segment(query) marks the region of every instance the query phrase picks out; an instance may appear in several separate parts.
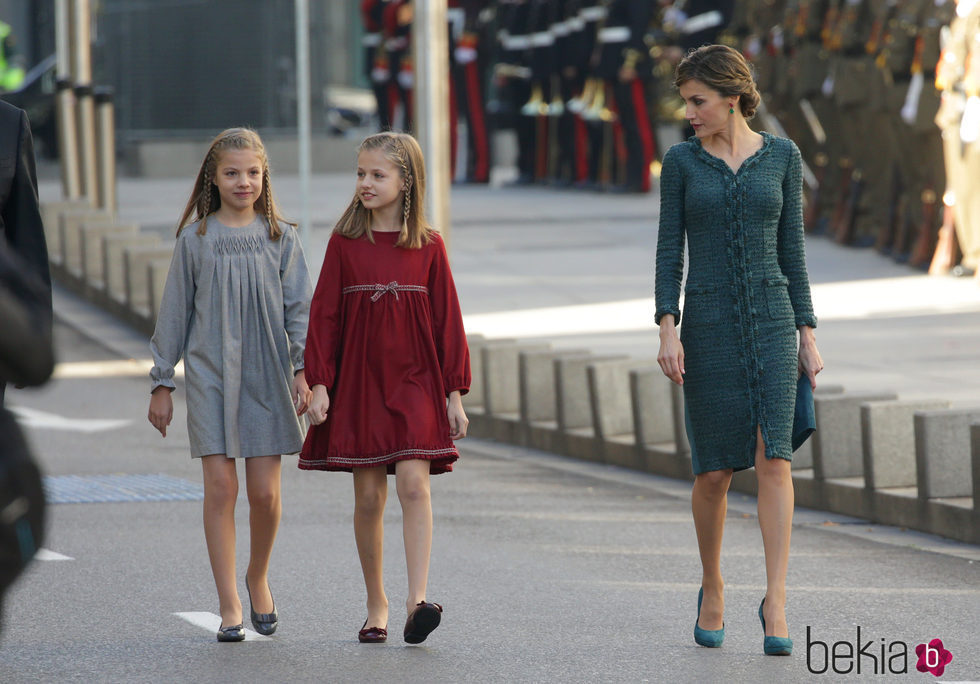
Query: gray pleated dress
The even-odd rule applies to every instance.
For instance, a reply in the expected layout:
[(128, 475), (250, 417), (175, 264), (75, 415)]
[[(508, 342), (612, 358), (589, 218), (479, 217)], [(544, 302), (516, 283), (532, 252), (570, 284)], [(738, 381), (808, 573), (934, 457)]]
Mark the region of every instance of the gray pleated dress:
[(306, 261), (295, 228), (284, 224), (281, 239), (270, 240), (266, 221), (260, 216), (247, 227), (235, 228), (224, 225), (213, 216), (208, 217), (206, 235), (197, 235), (198, 222), (185, 227), (178, 237), (150, 347), (155, 364), (151, 371), (152, 389), (162, 385), (174, 389), (174, 366), (183, 356), (186, 381), (187, 421), (192, 458), (221, 453), (233, 458), (298, 453), (303, 444), (303, 432), (290, 396), (293, 374), (302, 368), (312, 287)]

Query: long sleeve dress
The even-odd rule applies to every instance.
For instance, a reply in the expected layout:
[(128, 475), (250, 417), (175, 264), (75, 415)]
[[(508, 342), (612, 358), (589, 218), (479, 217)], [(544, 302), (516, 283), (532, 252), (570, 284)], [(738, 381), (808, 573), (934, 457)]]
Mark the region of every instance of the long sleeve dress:
[(151, 371), (152, 390), (159, 386), (174, 388), (174, 365), (184, 357), (188, 430), (193, 458), (215, 454), (243, 457), (298, 453), (304, 437), (290, 394), (293, 374), (302, 369), (312, 284), (296, 229), (285, 224), (279, 240), (270, 240), (266, 221), (260, 217), (246, 227), (228, 227), (212, 216), (208, 217), (206, 235), (197, 235), (198, 222), (186, 226), (178, 236), (151, 345), (155, 365)]
[(450, 471), (459, 454), (450, 437), (445, 398), (453, 391), (468, 392), (470, 381), (469, 355), (457, 296), (443, 240), (437, 235), (419, 250), (396, 247), (397, 232), (373, 232), (374, 244), (365, 237), (353, 239), (334, 234), (329, 242), (312, 303), (306, 353), (306, 378), (310, 385), (324, 384), (330, 395), (330, 405), (326, 421), (309, 429), (298, 466), (306, 470), (350, 471), (354, 468), (385, 465), (392, 474), (397, 460), (428, 459), (432, 475)]
[[(680, 325), (680, 338), (685, 350), (684, 394), (694, 474), (729, 468), (737, 470), (753, 467), (758, 425), (766, 446), (766, 458), (792, 459), (791, 438), (798, 372), (797, 326), (816, 327), (805, 261), (802, 208), (802, 166), (800, 152), (792, 141), (763, 133), (763, 146), (734, 172), (724, 161), (709, 154), (695, 137), (671, 147), (664, 158), (661, 179), (661, 206), (656, 263), (656, 322), (670, 313)], [(685, 239), (688, 247), (688, 266), (683, 317), (679, 308)]]

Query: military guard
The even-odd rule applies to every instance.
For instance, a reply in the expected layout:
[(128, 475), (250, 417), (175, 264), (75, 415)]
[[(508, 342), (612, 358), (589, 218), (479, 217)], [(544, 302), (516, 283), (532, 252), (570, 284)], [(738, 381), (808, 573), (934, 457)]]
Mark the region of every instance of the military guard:
[(451, 21), (450, 40), (450, 63), (455, 107), (458, 117), (466, 124), (464, 181), (470, 183), (488, 183), (490, 178), (491, 155), (490, 150), (490, 137), (486, 119), (485, 74), (487, 57), (486, 26), (489, 17), (486, 13), (490, 4), (487, 0), (454, 0), (449, 4), (458, 18)]
[(410, 46), (412, 19), (412, 9), (411, 0), (391, 0), (385, 3), (382, 25), (383, 29), (383, 43), (388, 60), (388, 66), (392, 87), (389, 91), (393, 125), (396, 107), (401, 110), (401, 121), (400, 130), (412, 132), (414, 76), (412, 66)]
[(514, 129), (517, 137), (517, 165), (518, 171), (517, 184), (533, 183), (535, 164), (535, 121), (530, 117), (522, 115), (521, 109), (531, 98), (531, 70), (529, 64), (529, 52), (531, 41), (529, 32), (530, 0), (499, 0), (497, 5), (498, 35), (498, 60), (493, 71), (497, 94), (494, 104), (494, 113), (501, 127)]
[(944, 272), (956, 265), (956, 272), (976, 272), (980, 278), (980, 0), (958, 0), (955, 15), (951, 21), (940, 61), (937, 67), (936, 85), (941, 93), (941, 105), (936, 116), (936, 123), (941, 130), (944, 146), (947, 183), (946, 203), (952, 216), (957, 246), (962, 255), (962, 261), (957, 265), (957, 250), (949, 245), (944, 263), (937, 264), (938, 272)]
[(597, 35), (599, 49), (598, 76), (605, 81), (611, 93), (622, 143), (616, 146), (625, 165), (616, 190), (633, 193), (645, 193), (650, 191), (650, 164), (655, 155), (653, 131), (647, 105), (647, 83), (650, 73), (648, 49), (644, 39), (653, 15), (653, 6), (649, 0), (607, 0), (605, 20)]
[(362, 0), (360, 9), (363, 28), (362, 45), (364, 52), (364, 65), (365, 73), (375, 97), (379, 130), (391, 130), (391, 108), (389, 95), (390, 81), (390, 72), (386, 56), (382, 44), (382, 29), (385, 0)]

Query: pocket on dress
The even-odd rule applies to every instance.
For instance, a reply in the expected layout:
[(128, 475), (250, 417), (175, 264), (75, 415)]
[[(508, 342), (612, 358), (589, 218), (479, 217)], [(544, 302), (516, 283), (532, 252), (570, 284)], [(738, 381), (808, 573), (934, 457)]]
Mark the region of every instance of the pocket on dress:
[(788, 279), (782, 275), (778, 277), (768, 278), (764, 281), (765, 297), (770, 319), (775, 320), (789, 319), (794, 317), (794, 311), (790, 299), (788, 291)]
[(711, 324), (718, 321), (720, 317), (719, 302), (716, 289), (712, 287), (688, 286), (685, 290), (685, 301), (682, 319), (688, 326), (697, 325)]

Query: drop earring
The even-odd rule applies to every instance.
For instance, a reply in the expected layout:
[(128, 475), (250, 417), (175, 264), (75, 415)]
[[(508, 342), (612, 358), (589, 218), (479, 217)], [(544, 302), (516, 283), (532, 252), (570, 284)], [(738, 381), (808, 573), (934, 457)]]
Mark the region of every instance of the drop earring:
[(729, 113), (734, 115), (735, 111), (733, 107), (734, 106), (730, 106), (730, 107)]

